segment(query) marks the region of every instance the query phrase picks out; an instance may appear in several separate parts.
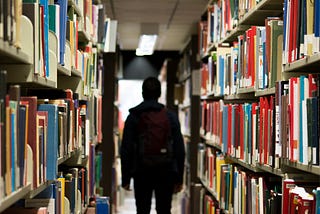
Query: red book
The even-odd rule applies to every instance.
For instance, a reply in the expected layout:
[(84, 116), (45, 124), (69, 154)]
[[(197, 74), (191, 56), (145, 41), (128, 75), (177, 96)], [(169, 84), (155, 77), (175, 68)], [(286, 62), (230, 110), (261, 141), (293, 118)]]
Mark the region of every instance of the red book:
[(228, 106), (228, 123), (227, 127), (228, 125), (227, 141), (227, 152), (230, 156), (231, 154), (231, 139), (232, 135), (231, 137), (232, 123), (232, 106), (230, 103)]
[(282, 192), (283, 196), (281, 197), (283, 197), (282, 202), (283, 200), (282, 207), (282, 213), (289, 213), (289, 191), (295, 187), (296, 185), (294, 180), (292, 179), (284, 179), (282, 183)]
[(255, 57), (256, 53), (255, 52), (255, 48), (256, 44), (255, 43), (256, 31), (256, 26), (252, 26), (251, 29), (251, 35), (250, 47), (250, 53), (249, 57), (251, 58), (250, 61), (251, 63), (249, 64), (250, 68), (251, 80), (251, 86), (254, 87), (255, 85), (255, 64), (256, 66)]
[(240, 118), (240, 159), (243, 160), (244, 160), (244, 126), (243, 128), (244, 122), (244, 116), (243, 105), (241, 105), (239, 106)]
[(20, 100), (22, 101), (26, 101), (29, 103), (28, 120), (28, 143), (32, 150), (33, 156), (33, 181), (32, 185), (34, 189), (35, 188), (39, 186), (39, 182), (37, 180), (37, 170), (36, 170), (38, 165), (39, 159), (37, 159), (37, 143), (36, 145), (37, 139), (37, 118), (37, 97), (35, 96), (30, 96), (26, 97), (22, 96)]
[(263, 151), (264, 140), (263, 136), (264, 132), (264, 113), (263, 115), (264, 107), (264, 98), (262, 97), (260, 97), (259, 106), (260, 104), (259, 123), (260, 123), (259, 126), (260, 127), (259, 132), (259, 163), (262, 164), (263, 164), (264, 152), (263, 153), (264, 149)]
[(264, 156), (264, 164), (268, 164), (269, 149), (268, 146), (269, 139), (268, 130), (270, 125), (269, 124), (268, 114), (269, 108), (269, 102), (267, 98), (265, 98), (263, 113), (264, 115), (263, 125), (264, 129), (263, 134), (264, 132), (264, 152), (263, 150)]

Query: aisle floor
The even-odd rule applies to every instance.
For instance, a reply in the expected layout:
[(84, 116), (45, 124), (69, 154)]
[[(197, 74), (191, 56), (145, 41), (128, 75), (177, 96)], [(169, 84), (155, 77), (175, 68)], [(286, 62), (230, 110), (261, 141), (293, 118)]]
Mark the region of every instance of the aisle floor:
[[(124, 193), (124, 199), (122, 203), (118, 208), (118, 212), (115, 213), (119, 214), (135, 214), (136, 212), (135, 201), (133, 193), (133, 191), (127, 191), (125, 192)], [(174, 214), (181, 214), (180, 202), (179, 198), (179, 194), (177, 194), (173, 196), (172, 206), (171, 213)], [(152, 202), (152, 209), (150, 213), (151, 214), (156, 214), (155, 207), (155, 200), (153, 197)]]

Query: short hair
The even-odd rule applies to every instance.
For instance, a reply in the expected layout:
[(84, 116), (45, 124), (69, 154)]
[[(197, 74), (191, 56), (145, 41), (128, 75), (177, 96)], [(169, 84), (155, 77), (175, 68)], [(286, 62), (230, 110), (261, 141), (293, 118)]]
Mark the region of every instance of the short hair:
[(160, 97), (161, 93), (161, 86), (160, 82), (157, 78), (153, 77), (149, 77), (145, 79), (142, 86), (142, 95), (144, 100), (158, 99)]

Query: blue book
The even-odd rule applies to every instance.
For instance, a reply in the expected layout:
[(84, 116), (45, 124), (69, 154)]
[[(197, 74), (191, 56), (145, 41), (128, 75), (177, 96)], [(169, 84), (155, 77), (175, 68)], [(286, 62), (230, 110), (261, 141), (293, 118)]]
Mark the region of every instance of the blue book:
[(220, 89), (220, 94), (218, 95), (224, 95), (224, 63), (225, 65), (224, 61), (224, 57), (220, 56), (219, 59), (220, 66), (219, 69), (219, 84), (218, 84), (221, 90)]
[(96, 199), (96, 214), (107, 214), (111, 213), (109, 211), (110, 208), (109, 207), (109, 197), (103, 196), (98, 196)]
[[(11, 132), (10, 130), (11, 138), (11, 173), (11, 191), (14, 192), (16, 188), (15, 187), (15, 181), (16, 177), (15, 170), (16, 166), (15, 165), (16, 153), (15, 155), (16, 146), (16, 142), (15, 133), (17, 130), (15, 129), (16, 123), (15, 124), (16, 117), (15, 113), (11, 113), (10, 116), (10, 124)], [(11, 103), (10, 104), (11, 106)]]
[(304, 83), (305, 76), (300, 76), (299, 81), (300, 85), (299, 92), (300, 90), (299, 104), (300, 108), (299, 113), (299, 128), (300, 126), (299, 132), (300, 130), (299, 139), (299, 162), (302, 163), (303, 163), (303, 159), (305, 158), (303, 155), (303, 138), (304, 138), (302, 129), (303, 125), (303, 118), (306, 116), (304, 116), (302, 111), (303, 107), (303, 102), (302, 102), (305, 98), (304, 92), (305, 88)]
[(67, 18), (67, 13), (68, 1), (66, 0), (55, 0), (54, 2), (60, 6), (60, 40), (59, 38), (60, 44), (60, 58), (59, 63), (64, 66), (65, 43), (66, 45), (66, 36)]
[(320, 187), (317, 187), (317, 188), (313, 190), (313, 192), (315, 196), (315, 204), (316, 202), (315, 209), (315, 214), (320, 214)]
[(40, 5), (43, 6), (44, 18), (43, 16), (44, 24), (43, 28), (44, 32), (44, 51), (45, 69), (45, 73), (46, 77), (49, 77), (49, 13), (48, 4), (48, 0), (40, 0)]
[(228, 105), (224, 105), (223, 108), (223, 119), (222, 140), (223, 147), (222, 150), (223, 153), (227, 153), (228, 145)]
[(46, 171), (47, 175), (47, 180), (56, 180), (57, 176), (57, 163), (58, 143), (58, 117), (59, 115), (58, 106), (53, 104), (41, 104), (37, 107), (39, 111), (47, 111), (48, 113), (48, 130), (47, 137), (48, 135), (47, 144), (47, 153), (46, 157), (47, 167)]
[(314, 0), (314, 29), (315, 37), (320, 37), (320, 0)]

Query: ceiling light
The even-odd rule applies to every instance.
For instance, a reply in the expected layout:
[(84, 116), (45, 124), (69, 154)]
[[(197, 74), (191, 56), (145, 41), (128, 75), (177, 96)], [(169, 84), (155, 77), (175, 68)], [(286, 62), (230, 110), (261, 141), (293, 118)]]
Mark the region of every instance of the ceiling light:
[(148, 55), (152, 55), (154, 50), (155, 44), (157, 39), (157, 35), (156, 34), (152, 35), (145, 35), (145, 34), (140, 36), (138, 48), (136, 50), (136, 55), (139, 56)]

